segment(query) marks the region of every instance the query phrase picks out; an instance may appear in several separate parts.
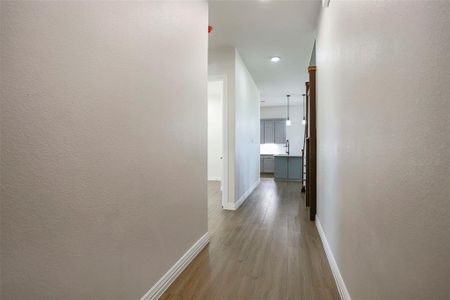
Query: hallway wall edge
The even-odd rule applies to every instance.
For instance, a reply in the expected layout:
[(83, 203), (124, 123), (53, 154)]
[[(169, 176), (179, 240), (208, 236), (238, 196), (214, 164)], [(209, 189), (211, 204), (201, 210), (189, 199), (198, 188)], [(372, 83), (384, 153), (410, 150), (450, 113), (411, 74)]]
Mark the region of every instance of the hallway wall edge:
[(207, 231), (200, 239), (195, 242), (193, 246), (189, 249), (183, 255), (158, 281), (140, 300), (157, 300), (169, 287), (178, 277), (186, 268), (209, 243), (209, 234)]
[(245, 201), (260, 183), (260, 178), (258, 178), (250, 187), (236, 202), (232, 202), (227, 205), (229, 206), (223, 207), (226, 210), (237, 210)]
[(351, 298), (343, 278), (340, 271), (339, 267), (335, 259), (327, 239), (324, 231), (320, 222), (318, 215), (316, 215), (316, 219), (315, 221), (316, 227), (320, 236), (325, 252), (327, 258), (334, 278), (341, 298), (343, 300), (351, 300)]

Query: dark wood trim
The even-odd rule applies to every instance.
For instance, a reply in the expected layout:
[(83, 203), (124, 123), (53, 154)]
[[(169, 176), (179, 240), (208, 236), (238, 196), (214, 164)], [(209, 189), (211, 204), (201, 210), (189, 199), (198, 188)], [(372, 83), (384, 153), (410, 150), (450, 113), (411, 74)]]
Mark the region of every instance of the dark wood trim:
[(310, 139), (311, 138), (307, 137), (305, 146), (306, 150), (306, 192), (305, 199), (306, 207), (308, 207), (310, 206), (311, 198), (311, 191), (310, 187), (311, 177), (310, 154)]
[(316, 125), (316, 67), (311, 65), (308, 69), (309, 75), (309, 89), (310, 87), (309, 95), (309, 136), (310, 141), (309, 145), (310, 155), (309, 154), (310, 160), (309, 164), (310, 166), (310, 180), (309, 184), (310, 188), (310, 220), (314, 221), (316, 216), (317, 202), (316, 195), (317, 197), (317, 187), (316, 183), (317, 177), (317, 148)]
[(309, 154), (310, 156), (309, 143), (309, 132), (308, 128), (309, 124), (309, 99), (310, 87), (309, 82), (305, 82), (306, 90), (306, 97), (305, 102), (306, 100), (305, 109), (306, 107), (305, 117), (306, 121), (305, 130), (305, 147), (306, 155), (305, 153), (306, 163), (306, 178), (305, 189), (306, 193), (305, 196), (305, 201), (306, 207), (310, 207), (310, 191), (309, 187), (310, 177), (310, 167), (309, 163), (310, 159)]
[(305, 167), (304, 163), (305, 157), (305, 153), (304, 149), (301, 149), (301, 155), (302, 159), (301, 168), (301, 181), (302, 185), (301, 190), (302, 193), (305, 193), (306, 190), (305, 185), (305, 180), (304, 167)]

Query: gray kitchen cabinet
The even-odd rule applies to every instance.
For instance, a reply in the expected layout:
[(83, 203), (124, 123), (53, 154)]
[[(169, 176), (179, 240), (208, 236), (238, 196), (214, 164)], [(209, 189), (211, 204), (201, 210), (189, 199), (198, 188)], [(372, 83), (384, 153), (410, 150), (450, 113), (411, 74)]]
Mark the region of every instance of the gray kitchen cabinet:
[(301, 180), (301, 157), (289, 157), (288, 160), (288, 178), (291, 180)]
[(265, 120), (264, 125), (264, 142), (267, 143), (274, 143), (274, 120)]
[(273, 173), (274, 171), (274, 156), (272, 155), (261, 155), (260, 158), (260, 172), (263, 173)]
[(285, 119), (264, 119), (260, 121), (260, 144), (266, 144), (270, 143), (283, 144), (286, 142), (286, 123)]
[(265, 120), (260, 120), (260, 144), (264, 144), (265, 143), (264, 134)]
[(264, 172), (267, 173), (274, 173), (274, 158), (273, 156), (264, 159)]
[(288, 177), (288, 161), (286, 157), (275, 156), (275, 168), (274, 177), (277, 179), (287, 179)]
[(301, 181), (301, 174), (302, 160), (301, 156), (294, 156), (280, 155), (275, 157), (275, 175), (274, 173), (275, 180), (288, 181)]
[(278, 144), (282, 144), (286, 142), (286, 122), (283, 118), (282, 120), (274, 120), (274, 143)]

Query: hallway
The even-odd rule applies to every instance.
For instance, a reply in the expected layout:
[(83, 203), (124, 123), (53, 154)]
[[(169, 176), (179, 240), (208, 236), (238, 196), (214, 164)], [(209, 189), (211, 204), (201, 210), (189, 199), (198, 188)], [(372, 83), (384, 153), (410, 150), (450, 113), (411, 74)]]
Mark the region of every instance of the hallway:
[(323, 300), (340, 298), (318, 234), (314, 223), (309, 221), (304, 198), (298, 183), (276, 182), (271, 178), (261, 178), (261, 182), (239, 210), (234, 212), (222, 210), (220, 206), (220, 191), (218, 182), (208, 182), (208, 210), (210, 243), (170, 287), (160, 299), (318, 299)]
[(1, 0), (0, 5), (0, 300), (30, 299), (99, 300), (450, 300), (450, 0), (420, 1), (259, 0), (215, 1), (27, 1)]

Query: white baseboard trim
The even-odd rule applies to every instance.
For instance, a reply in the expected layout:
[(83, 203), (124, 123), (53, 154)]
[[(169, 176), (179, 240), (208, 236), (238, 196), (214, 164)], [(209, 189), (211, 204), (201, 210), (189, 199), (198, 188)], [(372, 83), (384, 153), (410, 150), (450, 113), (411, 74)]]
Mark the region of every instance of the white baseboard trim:
[(208, 181), (221, 181), (221, 177), (208, 177)]
[(171, 267), (168, 272), (164, 274), (158, 282), (139, 300), (157, 300), (167, 289), (193, 260), (200, 252), (209, 242), (209, 237), (207, 232)]
[(226, 210), (237, 210), (244, 202), (253, 191), (259, 184), (260, 183), (260, 179), (259, 177), (246, 192), (234, 203), (230, 203), (226, 206), (222, 207)]
[(324, 232), (319, 219), (316, 214), (315, 223), (318, 231), (325, 251), (328, 261), (338, 289), (340, 296), (342, 300), (351, 300), (351, 298), (337, 264), (335, 259)]

